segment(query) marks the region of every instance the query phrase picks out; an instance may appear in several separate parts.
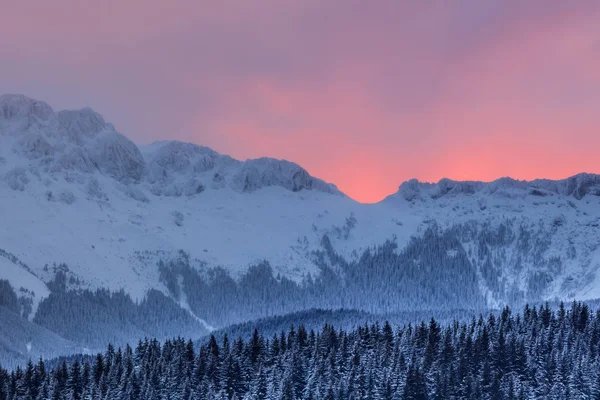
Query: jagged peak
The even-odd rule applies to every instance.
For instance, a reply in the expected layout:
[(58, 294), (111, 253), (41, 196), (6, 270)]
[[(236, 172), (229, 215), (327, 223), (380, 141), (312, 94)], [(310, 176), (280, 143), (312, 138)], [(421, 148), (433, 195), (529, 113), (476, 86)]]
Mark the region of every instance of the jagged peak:
[[(295, 163), (289, 161), (266, 157), (239, 161), (227, 155), (221, 154), (208, 147), (172, 140), (156, 142), (142, 148), (148, 167), (147, 174), (149, 181), (155, 184), (159, 182), (178, 185), (177, 181), (183, 178), (189, 178), (196, 177), (207, 186), (218, 188), (226, 185), (239, 192), (252, 192), (264, 187), (279, 186), (291, 191), (314, 190), (334, 194), (341, 194), (335, 185), (327, 183), (310, 175), (306, 170)], [(166, 187), (165, 191), (155, 185), (154, 190), (163, 193), (181, 193), (186, 191)]]
[(172, 172), (203, 172), (213, 168), (217, 159), (230, 159), (230, 157), (220, 154), (208, 147), (186, 142), (173, 140), (155, 142), (147, 146), (143, 146), (141, 150), (148, 164), (153, 164)]
[[(141, 149), (119, 132), (98, 113), (89, 107), (76, 110), (65, 110), (55, 113), (47, 103), (21, 95), (4, 94), (0, 96), (0, 133), (20, 137), (11, 144), (14, 152), (31, 161), (38, 161), (47, 171), (58, 172), (65, 170), (76, 170), (83, 173), (92, 173), (96, 171), (122, 182), (145, 182), (151, 185), (150, 190), (155, 194), (178, 195), (182, 193), (197, 193), (200, 187), (222, 188), (226, 185), (239, 192), (249, 192), (268, 186), (279, 186), (294, 191), (310, 189), (331, 193), (339, 193), (336, 187), (311, 176), (302, 168), (296, 164), (288, 161), (264, 158), (242, 162), (221, 154), (207, 147), (173, 140), (154, 143)], [(187, 187), (195, 188), (191, 192)]]
[(239, 170), (235, 175), (233, 181), (233, 185), (237, 190), (245, 192), (251, 192), (262, 187), (269, 186), (281, 186), (287, 189), (295, 192), (303, 190), (315, 190), (327, 193), (340, 195), (342, 194), (334, 184), (327, 183), (320, 179), (313, 177), (303, 168), (297, 164), (289, 161), (266, 157), (254, 159), (249, 159), (243, 162)]
[(142, 146), (141, 149), (144, 154), (152, 155), (153, 153), (162, 149), (171, 149), (177, 151), (183, 151), (189, 153), (205, 153), (220, 154), (212, 149), (206, 146), (199, 145), (194, 143), (176, 140), (160, 140), (151, 143), (145, 146)]
[(409, 180), (401, 184), (397, 193), (387, 198), (394, 198), (399, 197), (409, 201), (419, 198), (423, 199), (427, 198), (436, 199), (447, 196), (472, 195), (476, 193), (493, 194), (499, 191), (518, 191), (535, 196), (544, 196), (552, 194), (567, 196), (572, 196), (576, 199), (580, 199), (587, 195), (593, 195), (600, 196), (600, 174), (581, 173), (564, 179), (555, 180), (545, 179), (538, 179), (530, 181), (518, 180), (508, 177), (503, 177), (490, 182), (474, 181), (457, 181), (446, 178), (442, 179), (436, 183), (422, 182), (416, 179)]
[(135, 144), (121, 134), (117, 132), (112, 124), (106, 122), (100, 114), (88, 107), (77, 110), (66, 110), (55, 113), (47, 103), (21, 95), (1, 95), (0, 100), (0, 133), (16, 137), (11, 147), (15, 153), (29, 160), (39, 160), (39, 166), (31, 165), (32, 170), (58, 172), (65, 170), (75, 170), (85, 173), (92, 173), (97, 170), (120, 181), (139, 181), (145, 168), (144, 160)]
[(54, 113), (53, 109), (45, 102), (30, 98), (24, 95), (16, 94), (4, 94), (0, 96), (0, 120), (9, 120), (21, 118), (36, 117), (42, 120), (48, 120)]
[(101, 114), (88, 107), (77, 110), (63, 110), (57, 113), (58, 122), (60, 126), (59, 130), (61, 134), (65, 135), (72, 141), (79, 144), (86, 138), (94, 137), (104, 131), (115, 131), (114, 126), (106, 122)]

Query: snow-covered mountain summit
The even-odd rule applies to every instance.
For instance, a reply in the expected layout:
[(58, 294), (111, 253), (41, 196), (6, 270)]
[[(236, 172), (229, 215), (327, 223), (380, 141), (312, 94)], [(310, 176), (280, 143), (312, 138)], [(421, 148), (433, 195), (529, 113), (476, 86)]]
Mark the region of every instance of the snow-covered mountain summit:
[(227, 186), (238, 192), (252, 192), (264, 187), (277, 186), (295, 192), (303, 190), (315, 190), (327, 193), (341, 195), (335, 186), (322, 181), (309, 175), (307, 171), (296, 164), (288, 161), (269, 158), (252, 159), (242, 162), (234, 159), (229, 156), (220, 154), (207, 147), (175, 141), (160, 141), (152, 144), (142, 149), (147, 163), (147, 170), (146, 179), (151, 185), (151, 192), (157, 195), (178, 196), (199, 194), (208, 188), (219, 189)]
[(419, 182), (416, 178), (401, 184), (398, 191), (386, 199), (402, 198), (409, 201), (417, 199), (435, 199), (460, 195), (472, 195), (477, 194), (503, 196), (518, 196), (529, 195), (541, 197), (552, 195), (571, 196), (579, 200), (587, 195), (600, 196), (600, 175), (585, 173), (581, 173), (568, 178), (559, 180), (539, 179), (531, 181), (522, 181), (513, 179), (509, 177), (501, 178), (491, 182), (469, 181), (456, 181), (448, 179), (443, 179), (436, 183)]
[(227, 186), (239, 192), (251, 192), (266, 186), (280, 186), (290, 191), (315, 190), (333, 194), (341, 194), (335, 186), (313, 177), (298, 165), (287, 161), (264, 158), (242, 162), (219, 154), (205, 147), (174, 141), (159, 142), (143, 148), (143, 154), (136, 145), (120, 133), (100, 115), (88, 107), (80, 110), (54, 112), (48, 104), (20, 95), (1, 95), (0, 100), (0, 134), (3, 148), (12, 150), (12, 154), (2, 155), (4, 165), (13, 167), (13, 173), (9, 178), (12, 186), (21, 189), (27, 184), (27, 172), (36, 175), (43, 173), (51, 175), (67, 172), (79, 174), (79, 180), (85, 174), (100, 173), (125, 184), (145, 184), (154, 195), (176, 196), (197, 194), (207, 189), (218, 189)]
[[(493, 306), (516, 299), (600, 297), (600, 176), (584, 173), (561, 181), (539, 180), (528, 182), (504, 178), (488, 183), (445, 180), (432, 184), (412, 180), (401, 185), (399, 191), (378, 204), (361, 204), (342, 194), (335, 186), (314, 177), (295, 163), (267, 158), (240, 161), (195, 144), (167, 140), (139, 148), (91, 109), (55, 112), (48, 104), (18, 95), (0, 95), (0, 279), (7, 279), (20, 295), (33, 300), (33, 309), (50, 294), (57, 271), (68, 271), (70, 287), (121, 289), (139, 300), (152, 288), (171, 295), (185, 309), (203, 310), (187, 303), (186, 297), (177, 295), (177, 285), (185, 286), (184, 277), (166, 279), (157, 264), (182, 257), (196, 269), (210, 277), (208, 270), (218, 266), (236, 280), (253, 266), (267, 261), (276, 276), (300, 283), (324, 276), (333, 288), (343, 288), (377, 276), (390, 277), (386, 282), (367, 281), (359, 306), (371, 311), (368, 291), (385, 284), (390, 293), (415, 297), (404, 289), (425, 288), (438, 277), (463, 276), (443, 289), (430, 288), (414, 296), (436, 296), (445, 289), (451, 293), (436, 304), (467, 288), (481, 301)], [(325, 308), (329, 303), (310, 303)]]
[(12, 174), (8, 177), (11, 187), (21, 190), (28, 182), (27, 174), (39, 175), (44, 174), (51, 176), (61, 173), (73, 172), (83, 174), (89, 174), (97, 171), (120, 181), (127, 182), (137, 182), (143, 177), (145, 162), (137, 146), (115, 130), (113, 125), (105, 122), (102, 116), (88, 108), (75, 111), (63, 111), (56, 113), (46, 103), (31, 99), (21, 95), (1, 95), (0, 100), (0, 137), (5, 168), (12, 168)]

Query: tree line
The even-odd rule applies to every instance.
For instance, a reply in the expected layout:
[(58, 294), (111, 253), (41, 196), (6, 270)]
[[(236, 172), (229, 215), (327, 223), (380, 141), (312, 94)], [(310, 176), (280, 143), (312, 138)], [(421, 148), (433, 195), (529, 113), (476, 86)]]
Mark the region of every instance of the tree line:
[(178, 337), (161, 343), (155, 339), (142, 340), (134, 347), (116, 348), (112, 345), (94, 357), (82, 356), (56, 363), (53, 367), (41, 360), (10, 372), (0, 368), (0, 399), (256, 399), (383, 399), (491, 399), (600, 399), (600, 310), (594, 312), (584, 303), (573, 303), (569, 310), (562, 303), (558, 308), (525, 306), (520, 313), (514, 315), (510, 308), (465, 322), (455, 322), (443, 325), (435, 320), (393, 328), (389, 323), (366, 325), (347, 331), (324, 325), (319, 331), (307, 330), (301, 325), (266, 338), (257, 331), (248, 339), (223, 337), (219, 340), (212, 336), (200, 345)]

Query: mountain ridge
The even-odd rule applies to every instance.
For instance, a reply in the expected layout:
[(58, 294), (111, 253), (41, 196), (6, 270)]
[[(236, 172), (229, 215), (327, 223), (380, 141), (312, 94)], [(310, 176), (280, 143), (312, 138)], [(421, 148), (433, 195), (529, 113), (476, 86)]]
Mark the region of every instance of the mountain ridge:
[[(376, 204), (361, 204), (292, 162), (267, 158), (239, 161), (206, 147), (175, 141), (165, 141), (138, 147), (91, 109), (54, 112), (51, 107), (21, 96), (0, 96), (0, 278), (9, 281), (24, 318), (50, 328), (69, 326), (63, 320), (38, 314), (38, 309), (49, 311), (102, 301), (128, 304), (125, 315), (135, 315), (137, 304), (145, 304), (145, 310), (163, 309), (203, 329), (272, 315), (276, 312), (297, 312), (305, 307), (354, 309), (377, 313), (423, 307), (494, 307), (527, 301), (587, 299), (600, 297), (600, 195), (598, 174), (581, 174), (562, 180), (517, 181), (506, 177), (492, 182), (461, 182), (443, 179), (436, 183), (404, 182), (396, 193)], [(152, 313), (139, 323), (145, 327), (158, 316)], [(279, 296), (275, 305), (268, 303), (269, 296)], [(111, 315), (112, 307), (105, 307), (102, 315)]]
[[(161, 141), (146, 147), (144, 156), (136, 144), (120, 133), (98, 113), (88, 107), (78, 110), (65, 110), (55, 113), (48, 104), (20, 95), (1, 95), (0, 100), (0, 135), (14, 138), (14, 143), (9, 144), (13, 151), (28, 160), (30, 169), (37, 167), (51, 173), (70, 171), (87, 174), (97, 171), (122, 183), (149, 183), (151, 193), (158, 195), (169, 195), (195, 194), (199, 188), (218, 188), (228, 185), (238, 191), (249, 192), (270, 186), (281, 186), (290, 191), (315, 190), (338, 195), (343, 195), (336, 187), (310, 175), (305, 169), (292, 162), (270, 158), (262, 158), (240, 161), (218, 153), (206, 147), (177, 141)], [(20, 188), (27, 184), (23, 171), (15, 171), (12, 187)], [(184, 178), (190, 178), (185, 182), (180, 181)]]
[[(49, 164), (49, 158), (58, 157), (52, 165), (53, 171), (72, 170), (87, 173), (97, 170), (120, 181), (139, 183), (143, 178), (151, 184), (150, 192), (157, 195), (191, 195), (208, 187), (222, 187), (223, 172), (229, 167), (239, 167), (229, 183), (237, 191), (248, 192), (267, 186), (281, 186), (288, 190), (295, 191), (306, 189), (347, 196), (334, 185), (312, 176), (303, 168), (294, 162), (268, 157), (243, 160), (238, 160), (202, 145), (174, 140), (160, 140), (147, 145), (138, 145), (120, 133), (99, 114), (89, 107), (76, 110), (63, 110), (56, 113), (47, 103), (21, 95), (4, 94), (0, 96), (0, 134), (21, 136), (13, 146), (13, 150), (19, 152), (29, 160), (40, 160)], [(566, 178), (553, 180), (541, 178), (528, 181), (504, 177), (491, 181), (455, 180), (443, 178), (436, 182), (423, 182), (413, 178), (400, 184), (398, 191), (380, 201), (386, 201), (393, 198), (402, 198), (411, 201), (417, 198), (429, 197), (435, 199), (448, 195), (467, 194), (483, 191), (490, 193), (512, 189), (531, 192), (532, 195), (543, 196), (549, 193), (571, 195), (578, 200), (589, 194), (600, 196), (600, 175), (591, 173), (580, 173)], [(216, 171), (211, 180), (199, 181), (191, 178), (185, 182), (180, 181), (187, 175), (201, 174), (212, 170)], [(55, 117), (56, 125), (43, 125)], [(16, 187), (23, 186), (15, 182)]]
[(477, 192), (484, 192), (488, 194), (499, 192), (506, 194), (507, 190), (525, 191), (534, 196), (543, 197), (552, 194), (572, 196), (579, 201), (587, 195), (600, 196), (600, 175), (582, 172), (566, 178), (556, 180), (541, 178), (530, 180), (519, 180), (508, 177), (503, 177), (490, 181), (475, 181), (471, 180), (459, 181), (447, 178), (443, 178), (436, 182), (422, 182), (416, 179), (411, 179), (402, 183), (397, 192), (387, 197), (384, 201), (397, 197), (401, 197), (409, 201), (427, 195), (434, 200), (448, 195), (467, 194), (473, 194)]

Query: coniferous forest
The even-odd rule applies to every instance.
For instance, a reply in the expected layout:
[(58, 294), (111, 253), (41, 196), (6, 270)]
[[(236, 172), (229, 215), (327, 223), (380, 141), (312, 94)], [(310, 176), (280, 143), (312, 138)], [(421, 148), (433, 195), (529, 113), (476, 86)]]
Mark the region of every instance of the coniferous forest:
[(508, 309), (469, 321), (440, 325), (435, 319), (416, 325), (393, 327), (388, 322), (358, 327), (347, 332), (326, 324), (317, 332), (299, 326), (266, 338), (257, 331), (247, 340), (224, 337), (218, 341), (214, 336), (199, 344), (179, 338), (160, 343), (154, 339), (141, 340), (135, 347), (116, 348), (110, 344), (105, 352), (92, 356), (71, 357), (67, 360), (39, 361), (11, 371), (0, 369), (0, 399), (341, 399), (600, 399), (600, 310), (593, 311), (585, 303), (573, 303), (568, 310), (562, 304), (555, 310), (546, 305), (539, 308), (527, 306), (517, 314)]

